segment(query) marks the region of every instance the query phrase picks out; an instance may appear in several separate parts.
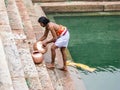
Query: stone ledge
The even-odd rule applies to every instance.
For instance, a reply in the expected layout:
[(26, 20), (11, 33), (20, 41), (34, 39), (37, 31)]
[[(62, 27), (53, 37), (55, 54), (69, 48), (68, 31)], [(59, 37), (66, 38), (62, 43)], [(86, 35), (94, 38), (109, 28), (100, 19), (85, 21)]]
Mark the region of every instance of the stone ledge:
[[(101, 2), (106, 1), (111, 1), (109, 0), (31, 0), (34, 2), (61, 2), (70, 1), (68, 2), (75, 1), (89, 1), (87, 2), (92, 1), (103, 1)], [(120, 1), (118, 0), (110, 0), (113, 1)]]
[(111, 5), (105, 5), (104, 7), (104, 11), (120, 11), (120, 4), (115, 4)]
[(41, 3), (37, 4), (40, 5), (43, 9), (44, 11), (48, 13), (51, 12), (82, 12), (97, 11), (120, 11), (120, 2), (85, 2), (75, 1), (77, 2), (73, 1), (75, 2), (60, 2), (46, 3)]
[(31, 0), (34, 2), (59, 2), (66, 1), (68, 0)]

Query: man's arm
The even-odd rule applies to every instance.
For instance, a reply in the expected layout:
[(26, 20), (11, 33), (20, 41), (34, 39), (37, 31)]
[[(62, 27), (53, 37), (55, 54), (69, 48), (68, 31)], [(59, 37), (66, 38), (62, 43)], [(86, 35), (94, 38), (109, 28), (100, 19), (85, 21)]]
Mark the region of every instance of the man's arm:
[(45, 29), (44, 35), (37, 41), (42, 41), (46, 39), (48, 35), (49, 31), (48, 29)]
[(46, 40), (46, 44), (53, 42), (55, 42), (57, 40), (57, 36), (55, 31), (52, 27), (51, 29), (51, 33), (53, 37), (53, 38), (47, 41)]

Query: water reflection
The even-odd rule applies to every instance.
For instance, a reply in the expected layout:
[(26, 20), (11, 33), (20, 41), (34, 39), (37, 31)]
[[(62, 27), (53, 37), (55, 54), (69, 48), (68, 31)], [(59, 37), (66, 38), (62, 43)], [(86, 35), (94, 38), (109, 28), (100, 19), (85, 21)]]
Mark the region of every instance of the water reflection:
[(115, 66), (111, 66), (106, 68), (99, 67), (98, 66), (96, 71), (91, 73), (87, 71), (81, 70), (79, 70), (81, 76), (83, 81), (84, 81), (85, 87), (86, 85), (86, 90), (119, 90), (120, 88), (119, 84), (120, 80), (119, 75), (120, 77), (120, 69), (113, 67)]

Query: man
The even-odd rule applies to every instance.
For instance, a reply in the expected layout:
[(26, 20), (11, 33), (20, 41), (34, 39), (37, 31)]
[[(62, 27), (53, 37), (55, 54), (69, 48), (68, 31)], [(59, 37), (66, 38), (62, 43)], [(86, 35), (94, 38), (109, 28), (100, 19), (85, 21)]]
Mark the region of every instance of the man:
[(38, 21), (42, 27), (45, 27), (45, 31), (43, 35), (39, 40), (40, 41), (42, 41), (46, 39), (48, 35), (49, 31), (50, 31), (53, 37), (51, 37), (53, 38), (43, 43), (44, 47), (45, 46), (48, 44), (53, 42), (53, 45), (51, 47), (51, 55), (52, 53), (51, 58), (52, 59), (50, 64), (46, 66), (48, 67), (46, 68), (53, 69), (55, 66), (54, 62), (55, 63), (56, 52), (54, 51), (58, 48), (60, 48), (61, 54), (62, 54), (63, 62), (63, 68), (62, 66), (61, 70), (67, 71), (66, 60), (67, 58), (65, 50), (68, 45), (69, 39), (69, 33), (66, 27), (61, 25), (59, 25), (50, 21), (50, 20), (43, 16), (39, 18)]

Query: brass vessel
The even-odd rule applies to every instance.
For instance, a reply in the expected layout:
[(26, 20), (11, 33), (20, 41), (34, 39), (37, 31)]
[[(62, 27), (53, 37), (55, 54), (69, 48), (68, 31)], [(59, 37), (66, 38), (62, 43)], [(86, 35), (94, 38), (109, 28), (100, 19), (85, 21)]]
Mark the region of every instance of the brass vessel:
[(34, 51), (38, 50), (39, 52), (43, 54), (47, 52), (47, 47), (44, 47), (42, 43), (42, 41), (41, 41), (34, 43), (33, 47)]
[(39, 64), (43, 62), (43, 54), (38, 51), (33, 51), (32, 56), (33, 60), (35, 64)]

